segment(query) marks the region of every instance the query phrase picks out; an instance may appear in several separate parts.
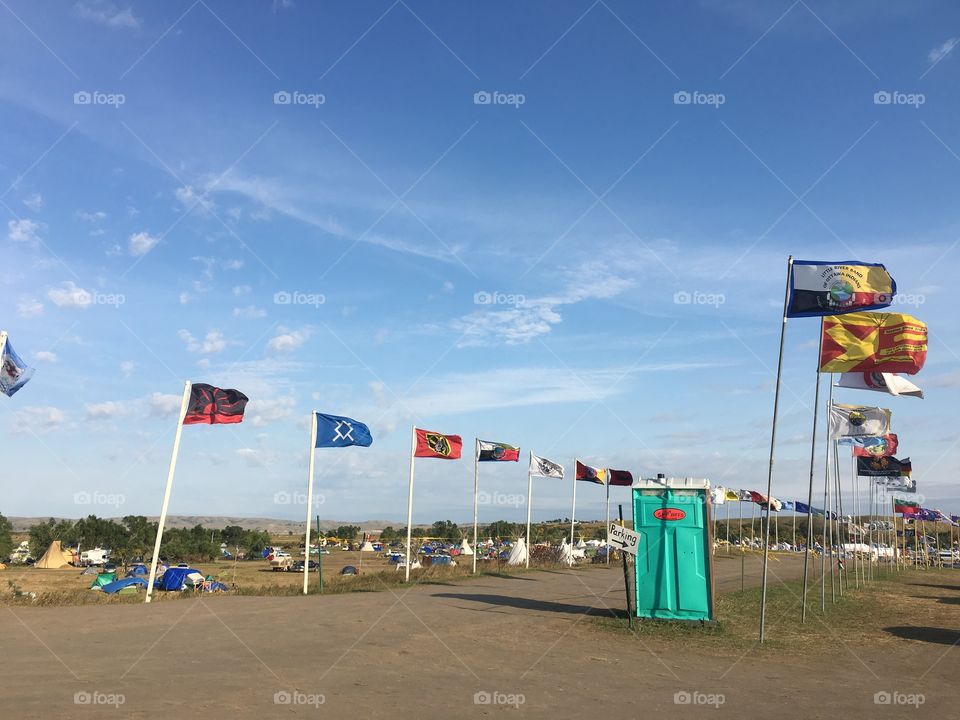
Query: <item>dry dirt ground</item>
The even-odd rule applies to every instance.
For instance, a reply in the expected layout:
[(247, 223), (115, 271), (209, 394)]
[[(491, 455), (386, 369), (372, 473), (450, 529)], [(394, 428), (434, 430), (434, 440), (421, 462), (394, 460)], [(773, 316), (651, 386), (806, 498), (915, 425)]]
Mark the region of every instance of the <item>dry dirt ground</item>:
[[(752, 640), (702, 636), (702, 629), (628, 632), (614, 616), (625, 607), (622, 572), (614, 567), (530, 572), (346, 594), (302, 597), (205, 596), (145, 605), (128, 603), (71, 607), (0, 606), (0, 635), (4, 654), (0, 718), (306, 717), (409, 718), (489, 717), (560, 718), (608, 717), (867, 718), (918, 717), (916, 694), (923, 694), (921, 712), (956, 718), (960, 661), (960, 570), (910, 572), (877, 601), (884, 601), (877, 629), (846, 627), (844, 611), (811, 620), (808, 626), (823, 642), (788, 644), (775, 642), (784, 619), (778, 612), (769, 618), (769, 644), (760, 649)], [(740, 590), (740, 561), (717, 558), (718, 588), (723, 592)], [(797, 579), (801, 569), (796, 557), (772, 564), (772, 582)], [(746, 585), (758, 584), (758, 562), (749, 557)]]

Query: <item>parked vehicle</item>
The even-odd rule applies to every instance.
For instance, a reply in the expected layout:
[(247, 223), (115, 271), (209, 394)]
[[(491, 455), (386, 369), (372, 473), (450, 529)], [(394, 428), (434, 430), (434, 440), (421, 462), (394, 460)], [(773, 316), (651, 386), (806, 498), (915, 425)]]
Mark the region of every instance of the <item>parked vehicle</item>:
[(80, 564), (85, 566), (96, 565), (104, 565), (109, 559), (109, 550), (101, 548), (93, 548), (93, 549), (82, 551), (80, 555)]
[[(298, 572), (304, 572), (304, 560), (298, 560), (293, 562), (293, 563), (289, 569), (289, 571)], [(316, 561), (310, 560), (308, 566), (310, 571), (316, 570), (319, 566)]]

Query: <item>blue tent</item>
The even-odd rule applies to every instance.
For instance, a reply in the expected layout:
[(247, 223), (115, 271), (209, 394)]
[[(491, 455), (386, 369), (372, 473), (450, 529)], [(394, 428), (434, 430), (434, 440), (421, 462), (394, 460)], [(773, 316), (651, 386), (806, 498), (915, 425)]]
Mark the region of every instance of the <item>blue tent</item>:
[(178, 568), (169, 568), (156, 582), (156, 588), (167, 591), (179, 591), (183, 590), (186, 582), (186, 576), (191, 573), (196, 573), (200, 574), (198, 570), (190, 568)]
[(131, 570), (127, 573), (127, 577), (131, 577), (137, 575), (147, 575), (150, 573), (144, 564), (138, 564), (133, 566)]
[(141, 586), (146, 587), (148, 583), (145, 579), (137, 577), (127, 577), (108, 584), (101, 587), (101, 590), (106, 593), (111, 594), (115, 593), (127, 587), (134, 586)]

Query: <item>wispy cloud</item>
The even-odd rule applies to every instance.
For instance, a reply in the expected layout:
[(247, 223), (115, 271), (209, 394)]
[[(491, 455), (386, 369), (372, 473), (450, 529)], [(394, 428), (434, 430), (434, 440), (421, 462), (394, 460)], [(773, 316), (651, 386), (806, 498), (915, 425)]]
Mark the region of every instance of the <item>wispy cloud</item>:
[(121, 9), (108, 2), (104, 2), (97, 0), (89, 0), (85, 2), (77, 2), (74, 6), (74, 12), (80, 18), (106, 27), (120, 29), (139, 29), (142, 24), (141, 20), (134, 15), (131, 6)]

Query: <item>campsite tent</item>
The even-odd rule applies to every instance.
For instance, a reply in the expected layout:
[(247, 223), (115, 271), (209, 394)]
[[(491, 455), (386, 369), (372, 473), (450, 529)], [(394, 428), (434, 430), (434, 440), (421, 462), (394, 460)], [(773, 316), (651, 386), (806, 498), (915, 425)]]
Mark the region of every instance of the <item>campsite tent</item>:
[(57, 569), (69, 565), (72, 560), (72, 554), (62, 551), (60, 540), (53, 540), (50, 544), (47, 550), (38, 562), (35, 563), (34, 567), (44, 569)]
[(369, 541), (365, 541), (361, 547), (359, 552), (375, 552), (375, 548), (373, 546)]
[(91, 589), (101, 589), (105, 586), (110, 584), (116, 581), (116, 573), (99, 573), (91, 585)]
[(460, 548), (460, 554), (467, 556), (471, 556), (475, 554), (465, 537), (462, 541)]
[(578, 549), (584, 549), (586, 548), (586, 544), (583, 539), (582, 536), (577, 542), (575, 546)]
[(571, 547), (565, 538), (564, 538), (560, 547), (559, 556), (559, 562), (564, 564), (573, 565), (573, 556)]
[(170, 591), (181, 591), (188, 587), (194, 587), (203, 582), (203, 576), (197, 570), (189, 568), (168, 568), (156, 582), (156, 587), (161, 590)]
[(148, 569), (142, 564), (138, 564), (133, 566), (129, 572), (128, 571), (127, 577), (130, 577), (138, 575), (148, 575), (149, 573)]
[(517, 540), (510, 553), (508, 560), (508, 565), (520, 565), (526, 563), (527, 553), (527, 549), (525, 539), (521, 537)]
[(136, 592), (138, 586), (147, 587), (148, 582), (145, 579), (137, 577), (128, 577), (100, 586), (99, 589), (108, 594), (112, 594), (123, 591), (126, 588), (132, 588), (128, 592)]

